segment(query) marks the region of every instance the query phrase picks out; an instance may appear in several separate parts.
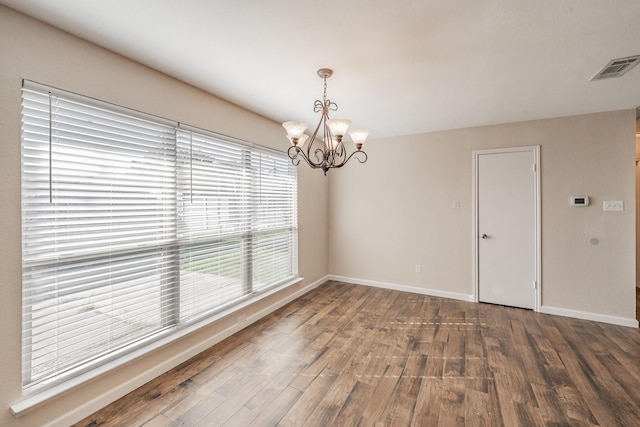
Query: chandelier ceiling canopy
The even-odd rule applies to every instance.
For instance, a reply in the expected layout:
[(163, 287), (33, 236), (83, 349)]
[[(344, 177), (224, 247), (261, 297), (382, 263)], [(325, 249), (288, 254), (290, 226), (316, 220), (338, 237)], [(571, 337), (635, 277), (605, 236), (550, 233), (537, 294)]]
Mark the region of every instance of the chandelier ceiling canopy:
[(357, 150), (349, 155), (343, 141), (343, 138), (351, 124), (351, 120), (343, 118), (329, 118), (329, 112), (338, 110), (338, 105), (327, 98), (327, 80), (333, 73), (332, 69), (322, 68), (317, 71), (318, 76), (324, 80), (324, 86), (323, 99), (314, 101), (314, 112), (321, 112), (321, 117), (311, 137), (306, 134), (307, 124), (300, 121), (288, 121), (281, 124), (287, 131), (287, 136), (291, 143), (287, 153), (295, 166), (303, 159), (310, 167), (322, 169), (325, 175), (329, 169), (343, 167), (354, 155), (361, 164), (366, 162), (368, 158), (367, 154), (361, 150), (369, 132), (361, 129), (348, 132)]

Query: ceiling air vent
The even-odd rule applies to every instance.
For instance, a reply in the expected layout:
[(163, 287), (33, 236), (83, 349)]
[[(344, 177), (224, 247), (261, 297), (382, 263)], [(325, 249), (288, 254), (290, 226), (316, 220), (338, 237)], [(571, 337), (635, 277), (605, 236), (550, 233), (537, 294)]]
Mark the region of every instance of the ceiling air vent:
[(640, 62), (640, 55), (639, 55), (611, 60), (603, 69), (590, 79), (590, 81), (600, 80), (608, 78), (619, 77), (623, 75)]

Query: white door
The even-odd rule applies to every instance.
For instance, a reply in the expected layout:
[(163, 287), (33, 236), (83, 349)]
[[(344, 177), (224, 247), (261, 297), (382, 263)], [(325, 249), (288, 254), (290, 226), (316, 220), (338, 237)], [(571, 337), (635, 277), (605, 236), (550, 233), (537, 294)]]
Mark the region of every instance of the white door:
[(536, 308), (537, 286), (538, 233), (537, 228), (538, 206), (538, 147), (524, 147), (500, 150), (486, 150), (474, 152), (476, 175), (476, 224), (477, 264), (476, 275), (479, 301), (531, 309)]

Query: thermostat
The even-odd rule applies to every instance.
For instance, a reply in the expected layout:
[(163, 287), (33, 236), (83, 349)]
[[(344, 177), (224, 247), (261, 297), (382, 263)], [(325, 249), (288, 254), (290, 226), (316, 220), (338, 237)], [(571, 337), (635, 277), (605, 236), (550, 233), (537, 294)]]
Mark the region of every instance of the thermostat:
[(571, 196), (570, 201), (570, 205), (572, 206), (581, 207), (585, 207), (589, 205), (589, 197), (587, 196)]

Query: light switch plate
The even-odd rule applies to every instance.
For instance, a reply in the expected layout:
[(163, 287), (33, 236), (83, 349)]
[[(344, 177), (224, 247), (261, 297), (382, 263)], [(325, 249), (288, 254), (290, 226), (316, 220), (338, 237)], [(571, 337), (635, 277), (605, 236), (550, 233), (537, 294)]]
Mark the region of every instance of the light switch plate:
[(606, 211), (615, 211), (619, 212), (624, 211), (624, 202), (622, 201), (603, 201), (603, 210)]

